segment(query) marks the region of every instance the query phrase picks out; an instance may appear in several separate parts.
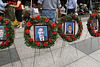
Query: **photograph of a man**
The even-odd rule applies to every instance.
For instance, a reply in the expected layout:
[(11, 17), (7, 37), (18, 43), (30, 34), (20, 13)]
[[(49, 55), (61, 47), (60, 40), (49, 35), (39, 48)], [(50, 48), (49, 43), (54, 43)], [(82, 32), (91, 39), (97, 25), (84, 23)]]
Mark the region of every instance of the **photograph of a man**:
[(97, 30), (97, 20), (95, 18), (92, 22), (92, 24), (93, 30)]
[(6, 37), (3, 37), (7, 34), (4, 34), (5, 30), (4, 31), (4, 26), (0, 26), (0, 40), (6, 40)]
[(65, 34), (68, 35), (74, 35), (75, 31), (74, 32), (75, 28), (74, 30), (75, 25), (74, 21), (70, 22), (66, 22), (65, 25)]
[(42, 41), (40, 42), (45, 41), (49, 40), (48, 39), (47, 34), (48, 36), (48, 31), (47, 33), (48, 29), (47, 31), (47, 26), (35, 26), (35, 40), (38, 41)]
[(67, 30), (66, 34), (73, 34), (72, 27), (71, 25), (68, 25), (68, 32)]

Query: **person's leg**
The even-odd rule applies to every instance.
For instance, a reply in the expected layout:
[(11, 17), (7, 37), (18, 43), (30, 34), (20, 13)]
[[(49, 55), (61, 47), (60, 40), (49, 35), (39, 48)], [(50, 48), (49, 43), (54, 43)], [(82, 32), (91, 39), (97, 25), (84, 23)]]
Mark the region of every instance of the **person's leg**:
[(18, 14), (18, 17), (19, 27), (20, 25), (19, 29), (23, 28), (22, 27), (22, 10), (19, 10), (17, 16)]
[(4, 14), (2, 13), (0, 13), (0, 16), (4, 16)]
[(75, 14), (75, 9), (68, 9), (68, 13), (66, 14)]

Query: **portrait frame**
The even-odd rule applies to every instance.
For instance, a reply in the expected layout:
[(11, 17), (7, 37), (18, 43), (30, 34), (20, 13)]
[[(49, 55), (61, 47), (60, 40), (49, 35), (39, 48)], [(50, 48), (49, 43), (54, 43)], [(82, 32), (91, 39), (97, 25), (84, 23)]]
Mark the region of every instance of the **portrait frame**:
[[(33, 29), (34, 27), (34, 42), (48, 42), (49, 40), (49, 34), (48, 25), (34, 25)], [(44, 34), (48, 35), (46, 37), (47, 39), (43, 41), (36, 41), (36, 27), (42, 27), (40, 28), (46, 27), (47, 29), (46, 28), (46, 33)], [(45, 30), (44, 29), (44, 31), (45, 31)]]
[[(99, 29), (98, 28), (99, 27), (97, 22), (99, 21), (97, 19), (93, 19), (92, 22), (92, 26), (94, 31), (95, 30)], [(94, 29), (94, 25), (93, 24), (95, 21), (95, 26), (96, 28)]]
[[(75, 21), (65, 21), (64, 24), (64, 33), (68, 36), (75, 35)], [(66, 23), (70, 23), (68, 24), (74, 23), (73, 26), (74, 26), (73, 29), (73, 34), (66, 34)]]
[[(4, 39), (1, 40), (1, 37), (0, 37), (0, 41), (6, 41), (7, 38), (6, 37), (5, 35), (6, 35), (6, 33), (4, 33), (5, 32), (5, 30), (3, 26), (4, 26), (3, 24), (0, 24), (0, 28), (1, 28), (1, 25), (3, 27), (3, 37)], [(5, 37), (4, 36), (5, 36)]]

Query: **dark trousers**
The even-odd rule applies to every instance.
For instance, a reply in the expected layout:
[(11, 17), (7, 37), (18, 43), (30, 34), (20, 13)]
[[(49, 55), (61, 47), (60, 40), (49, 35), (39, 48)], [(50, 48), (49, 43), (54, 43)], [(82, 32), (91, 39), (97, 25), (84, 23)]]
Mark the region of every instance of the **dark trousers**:
[(68, 14), (75, 14), (75, 9), (68, 9), (67, 15)]
[(2, 13), (0, 13), (0, 16), (4, 16), (4, 14)]

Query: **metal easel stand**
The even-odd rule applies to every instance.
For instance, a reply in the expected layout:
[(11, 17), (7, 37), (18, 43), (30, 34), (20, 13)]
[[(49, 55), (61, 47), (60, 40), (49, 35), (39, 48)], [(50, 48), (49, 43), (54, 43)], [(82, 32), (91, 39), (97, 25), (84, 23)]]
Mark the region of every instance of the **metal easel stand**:
[[(65, 45), (65, 42), (62, 38), (62, 45), (60, 53), (60, 57), (61, 59), (62, 51)], [(68, 41), (67, 44), (69, 45)]]
[[(18, 55), (21, 65), (21, 67), (24, 67), (19, 56), (20, 55)], [(15, 51), (16, 49), (17, 51), (15, 44), (14, 42)], [(16, 50), (17, 54), (19, 53), (17, 52)]]
[(12, 60), (10, 48), (8, 46), (8, 51), (11, 61), (11, 63), (12, 67), (13, 67), (13, 61)]
[[(35, 67), (35, 61), (36, 53), (36, 49), (35, 47), (34, 55), (33, 66), (34, 67)], [(51, 48), (49, 48), (50, 50), (51, 55), (54, 63), (55, 65), (55, 61), (53, 55)], [(39, 56), (40, 54), (40, 48), (39, 50)]]

